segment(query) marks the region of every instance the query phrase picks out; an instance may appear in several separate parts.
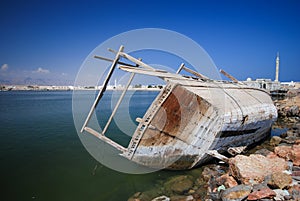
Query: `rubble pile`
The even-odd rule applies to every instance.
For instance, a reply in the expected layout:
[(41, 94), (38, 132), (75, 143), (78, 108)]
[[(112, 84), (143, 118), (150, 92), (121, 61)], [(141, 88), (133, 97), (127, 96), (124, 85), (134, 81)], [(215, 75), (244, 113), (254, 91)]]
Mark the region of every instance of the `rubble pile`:
[(153, 189), (147, 192), (137, 193), (128, 200), (131, 201), (144, 201), (148, 200), (157, 201), (196, 201), (200, 200), (213, 201), (217, 200), (226, 201), (258, 200), (269, 201), (300, 200), (300, 104), (300, 96), (287, 100), (275, 101), (277, 107), (279, 116), (278, 120), (273, 127), (274, 130), (278, 129), (282, 131), (278, 136), (273, 136), (262, 144), (247, 152), (231, 158), (226, 163), (221, 161), (203, 166), (199, 168), (191, 170), (189, 175), (181, 175), (170, 178), (166, 181), (156, 190)]
[[(291, 121), (295, 122), (298, 120), (299, 122), (300, 112), (300, 95), (289, 98), (287, 98), (283, 100), (278, 100), (274, 101), (274, 103), (277, 109), (278, 113), (278, 117), (284, 120), (285, 121)], [(296, 118), (297, 119), (289, 118), (292, 117)]]
[[(208, 188), (208, 195), (206, 200), (261, 200), (270, 201), (274, 200), (278, 201), (283, 200), (300, 200), (300, 141), (298, 140), (294, 141), (293, 144), (287, 144), (284, 138), (276, 136), (272, 138), (280, 138), (282, 143), (280, 143), (273, 149), (275, 151), (257, 150), (256, 153), (248, 156), (244, 155), (238, 155), (229, 159), (229, 169), (227, 173), (218, 177), (217, 179), (211, 179), (207, 180)], [(228, 185), (229, 181), (234, 185)], [(299, 138), (299, 129), (297, 138)], [(271, 139), (270, 142), (275, 141)], [(235, 181), (231, 182), (233, 178)]]

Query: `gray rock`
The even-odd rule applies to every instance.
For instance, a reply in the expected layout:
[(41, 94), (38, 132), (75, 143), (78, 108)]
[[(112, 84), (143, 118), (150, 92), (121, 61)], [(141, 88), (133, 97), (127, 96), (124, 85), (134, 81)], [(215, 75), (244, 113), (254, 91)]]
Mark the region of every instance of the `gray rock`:
[(300, 124), (296, 124), (292, 126), (292, 129), (295, 130), (300, 130)]
[(269, 155), (269, 154), (272, 152), (267, 149), (263, 148), (264, 149), (260, 149), (255, 152), (255, 154), (259, 154), (265, 156)]
[(288, 191), (290, 195), (291, 195), (293, 200), (300, 200), (300, 185), (295, 185), (291, 187)]
[(253, 191), (259, 191), (259, 190), (267, 187), (267, 183), (265, 181), (264, 183), (254, 184), (253, 187)]
[(281, 139), (282, 138), (286, 138), (287, 136), (287, 132), (284, 132), (280, 134)]
[(271, 179), (268, 183), (268, 185), (274, 188), (277, 188), (282, 189), (290, 185), (291, 183), (292, 185), (292, 176), (285, 173), (279, 172), (275, 173), (274, 173), (271, 175)]
[(268, 158), (258, 154), (253, 154), (249, 156), (238, 155), (235, 157), (230, 159), (229, 163), (230, 169), (230, 171), (232, 175), (233, 176), (244, 184), (252, 184), (264, 182), (263, 181), (266, 175), (273, 174), (271, 173), (281, 172), (287, 169), (287, 163), (284, 159), (276, 157), (272, 158)]
[(255, 200), (268, 199), (272, 198), (277, 195), (276, 194), (274, 191), (267, 187), (260, 189), (249, 194), (247, 199), (250, 200)]
[(193, 183), (194, 183), (191, 176), (183, 175), (181, 175), (173, 177), (166, 182), (164, 183), (164, 187), (167, 193), (172, 194), (172, 192), (178, 194), (183, 194), (189, 190), (193, 187)]
[(270, 145), (273, 146), (275, 146), (279, 144), (282, 140), (282, 138), (277, 136), (273, 136), (270, 141)]
[(193, 201), (194, 199), (192, 195), (188, 195), (190, 196), (173, 196), (169, 199), (172, 201)]
[(221, 200), (220, 193), (216, 192), (212, 192), (214, 193), (209, 193), (210, 198), (214, 201), (220, 201)]
[(292, 169), (292, 171), (300, 171), (300, 167), (298, 166), (293, 166)]
[(299, 107), (295, 105), (294, 105), (290, 107), (289, 114), (291, 116), (298, 116), (299, 114)]
[(287, 134), (287, 137), (294, 137), (294, 132), (292, 130), (288, 130), (286, 134)]
[(283, 197), (288, 196), (291, 194), (286, 190), (276, 189), (274, 190), (272, 190), (276, 193), (276, 197), (275, 195), (274, 200), (279, 201), (285, 200), (285, 198)]
[(233, 187), (221, 192), (221, 197), (222, 201), (240, 201), (246, 198), (250, 193), (252, 189), (253, 188), (249, 185), (239, 185), (234, 187)]

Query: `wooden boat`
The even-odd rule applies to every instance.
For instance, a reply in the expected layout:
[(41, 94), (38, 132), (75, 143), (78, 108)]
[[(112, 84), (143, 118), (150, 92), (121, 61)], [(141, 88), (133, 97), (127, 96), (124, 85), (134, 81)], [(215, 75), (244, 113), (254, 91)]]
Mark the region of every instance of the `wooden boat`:
[[(236, 79), (222, 71), (225, 74), (233, 80), (232, 82), (211, 80), (203, 75), (188, 68), (182, 64), (176, 73), (171, 73), (161, 70), (157, 70), (137, 59), (123, 52), (123, 47), (121, 46), (113, 60), (96, 56), (94, 57), (113, 62), (112, 63), (110, 70), (84, 124), (81, 131), (86, 131), (91, 134), (113, 146), (121, 152), (120, 154), (130, 160), (147, 167), (156, 168), (179, 169), (188, 169), (198, 165), (209, 159), (211, 154), (227, 151), (230, 153), (239, 152), (246, 147), (263, 139), (268, 136), (272, 123), (277, 117), (277, 111), (270, 97), (269, 93), (261, 89), (252, 88), (237, 81)], [(156, 76), (166, 81), (166, 85), (161, 91), (142, 118), (136, 119), (139, 123), (133, 135), (128, 147), (124, 147), (105, 136), (105, 132), (125, 94), (133, 78), (136, 73), (148, 75)], [(101, 133), (87, 126), (89, 120), (104, 92), (108, 82), (116, 66), (123, 70), (131, 73), (131, 76), (107, 124)], [(189, 77), (178, 74), (183, 70), (192, 73), (196, 77)], [(120, 58), (124, 58), (136, 64), (137, 65), (130, 65), (120, 61)]]

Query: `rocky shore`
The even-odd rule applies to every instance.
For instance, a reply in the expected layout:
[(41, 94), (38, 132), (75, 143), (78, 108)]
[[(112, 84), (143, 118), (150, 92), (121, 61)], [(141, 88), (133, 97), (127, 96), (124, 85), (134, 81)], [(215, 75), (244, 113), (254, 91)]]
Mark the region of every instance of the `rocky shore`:
[(300, 200), (300, 103), (300, 95), (298, 95), (282, 100), (274, 101), (278, 111), (278, 120), (274, 124), (272, 130), (274, 135), (254, 148), (250, 149), (243, 153), (230, 158), (225, 162), (216, 160), (206, 165), (191, 170), (182, 174), (178, 172), (179, 175), (160, 182), (154, 188), (147, 191), (135, 193), (128, 201), (198, 201), (202, 200), (211, 201), (220, 200), (225, 201), (260, 200), (267, 201)]

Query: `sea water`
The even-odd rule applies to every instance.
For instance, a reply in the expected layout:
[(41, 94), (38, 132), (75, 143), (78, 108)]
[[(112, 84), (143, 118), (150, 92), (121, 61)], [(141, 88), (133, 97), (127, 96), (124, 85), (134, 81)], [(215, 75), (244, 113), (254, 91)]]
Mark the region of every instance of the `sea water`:
[[(175, 175), (193, 174), (192, 171), (160, 171), (148, 174), (138, 175), (121, 173), (106, 167), (92, 157), (84, 147), (80, 140), (75, 128), (72, 113), (72, 91), (9, 91), (0, 93), (0, 183), (1, 187), (0, 200), (33, 200), (54, 201), (67, 200), (78, 201), (119, 201), (126, 200), (135, 193), (151, 190), (156, 186), (160, 186), (168, 178)], [(149, 91), (128, 92), (131, 97), (129, 106), (130, 115), (133, 121), (137, 116), (141, 118), (158, 93)], [(103, 128), (111, 112), (112, 91), (107, 91), (96, 110), (99, 123)], [(111, 136), (121, 144), (128, 144), (130, 137), (124, 136), (113, 121), (106, 134)], [(85, 91), (86, 95), (94, 97), (95, 93), (91, 91)], [(197, 172), (196, 178), (202, 173)], [(271, 135), (276, 135), (274, 129)], [(120, 105), (119, 112), (123, 112)]]
[[(75, 129), (72, 113), (72, 91), (11, 91), (0, 93), (0, 165), (1, 183), (0, 200), (42, 200), (46, 201), (61, 200), (84, 201), (82, 200), (97, 201), (115, 201), (126, 200), (137, 191), (144, 191), (151, 188), (160, 180), (162, 180), (178, 173), (171, 171), (160, 171), (149, 174), (139, 175), (121, 173), (110, 169), (104, 166), (93, 158), (85, 149), (81, 142)], [(159, 92), (138, 91), (133, 94), (130, 104), (130, 113), (141, 117)], [(111, 112), (111, 108), (105, 106), (111, 102), (111, 92), (107, 92), (104, 97), (97, 111), (101, 111), (101, 115), (105, 114), (104, 119), (108, 119)], [(115, 124), (112, 124), (109, 131), (118, 129)], [(128, 139), (124, 138), (126, 145)]]

